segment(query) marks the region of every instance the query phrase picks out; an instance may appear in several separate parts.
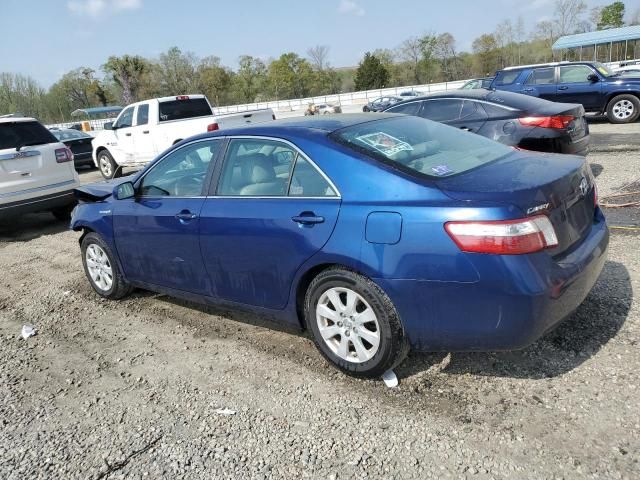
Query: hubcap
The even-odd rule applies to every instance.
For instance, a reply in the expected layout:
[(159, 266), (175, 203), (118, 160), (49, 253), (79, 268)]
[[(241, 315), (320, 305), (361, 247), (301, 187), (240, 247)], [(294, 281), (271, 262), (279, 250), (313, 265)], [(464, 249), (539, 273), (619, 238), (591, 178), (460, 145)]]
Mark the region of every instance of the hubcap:
[(112, 171), (111, 163), (107, 157), (105, 156), (101, 156), (99, 160), (99, 162), (101, 170), (106, 177), (111, 177)]
[(92, 283), (99, 289), (103, 291), (107, 291), (111, 289), (113, 282), (113, 271), (108, 257), (105, 251), (97, 244), (92, 244), (87, 247), (85, 257), (87, 267)]
[(342, 287), (335, 287), (329, 289), (321, 295), (316, 308), (316, 320), (321, 335), (325, 343), (331, 350), (335, 354), (342, 359), (354, 363), (360, 363), (368, 361), (377, 353), (380, 343), (380, 328), (375, 313), (363, 297), (351, 289)]
[(634, 114), (634, 106), (632, 102), (628, 100), (621, 100), (614, 105), (613, 109), (613, 113), (616, 118), (621, 119), (626, 119), (630, 117)]

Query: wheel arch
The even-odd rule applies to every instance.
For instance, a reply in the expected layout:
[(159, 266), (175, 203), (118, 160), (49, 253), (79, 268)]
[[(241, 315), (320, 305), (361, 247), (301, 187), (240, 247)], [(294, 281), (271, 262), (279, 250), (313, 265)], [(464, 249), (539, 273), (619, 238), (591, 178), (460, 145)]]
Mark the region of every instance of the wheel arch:
[(616, 91), (608, 94), (606, 98), (606, 101), (604, 109), (606, 111), (611, 101), (616, 97), (620, 95), (630, 95), (635, 96), (640, 102), (640, 92), (631, 90), (626, 91), (622, 90), (624, 91)]

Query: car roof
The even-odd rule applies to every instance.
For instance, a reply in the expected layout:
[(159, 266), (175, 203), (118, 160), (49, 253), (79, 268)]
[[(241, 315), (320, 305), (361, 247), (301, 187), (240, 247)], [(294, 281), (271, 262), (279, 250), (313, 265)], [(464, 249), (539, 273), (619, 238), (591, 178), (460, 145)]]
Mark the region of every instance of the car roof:
[(545, 63), (524, 65), (518, 66), (512, 66), (503, 68), (502, 71), (511, 71), (522, 70), (531, 68), (548, 67), (575, 65), (593, 64), (595, 62), (585, 61), (575, 61), (571, 62), (569, 61), (562, 61), (560, 62), (551, 62)]
[(201, 135), (199, 137), (204, 138), (215, 136), (250, 135), (261, 135), (270, 136), (290, 133), (291, 129), (312, 130), (329, 133), (344, 128), (359, 124), (366, 123), (383, 119), (400, 117), (402, 115), (390, 113), (355, 113), (351, 114), (331, 114), (319, 116), (307, 116), (295, 117), (225, 129)]

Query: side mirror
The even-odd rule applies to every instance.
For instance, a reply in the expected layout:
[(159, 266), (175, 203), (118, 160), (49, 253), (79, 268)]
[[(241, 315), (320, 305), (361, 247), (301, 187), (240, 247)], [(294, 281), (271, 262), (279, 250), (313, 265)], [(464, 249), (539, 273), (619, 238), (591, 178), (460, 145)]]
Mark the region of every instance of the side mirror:
[(595, 73), (591, 73), (587, 78), (590, 82), (594, 83), (599, 81), (600, 79)]
[(113, 191), (113, 195), (116, 200), (121, 200), (131, 198), (135, 196), (135, 190), (132, 182), (125, 182), (115, 187)]
[(104, 130), (113, 130), (113, 122), (105, 122), (103, 126)]

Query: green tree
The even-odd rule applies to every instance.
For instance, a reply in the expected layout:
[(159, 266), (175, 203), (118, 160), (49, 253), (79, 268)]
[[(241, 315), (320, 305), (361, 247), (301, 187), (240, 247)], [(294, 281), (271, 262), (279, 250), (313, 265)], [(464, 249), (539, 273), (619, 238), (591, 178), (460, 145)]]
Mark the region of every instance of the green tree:
[(600, 12), (600, 17), (597, 25), (597, 29), (600, 30), (612, 28), (618, 28), (624, 26), (625, 4), (621, 1), (616, 1), (602, 8)]
[(222, 66), (218, 57), (210, 56), (201, 60), (197, 68), (198, 91), (206, 95), (209, 100), (215, 105), (225, 105), (231, 102), (231, 84), (233, 77), (233, 72), (229, 69)]
[(239, 67), (234, 78), (234, 92), (235, 100), (242, 103), (250, 103), (255, 101), (259, 93), (262, 93), (266, 82), (266, 65), (258, 58), (247, 55), (244, 55), (239, 58)]
[(194, 93), (198, 83), (196, 72), (196, 66), (197, 60), (193, 54), (189, 52), (184, 53), (176, 46), (170, 48), (167, 52), (161, 54), (159, 59), (160, 73), (160, 78), (162, 94), (169, 96)]
[(305, 59), (292, 52), (281, 55), (277, 60), (271, 62), (268, 69), (268, 84), (271, 92), (277, 99), (286, 98), (301, 98), (310, 96), (313, 86), (317, 79), (317, 76), (309, 62)]
[(364, 58), (359, 64), (355, 78), (355, 90), (367, 90), (387, 87), (390, 75), (388, 70), (377, 57), (369, 52), (366, 52)]
[(120, 94), (123, 104), (126, 105), (138, 100), (138, 95), (143, 83), (145, 73), (150, 70), (149, 62), (140, 56), (135, 56), (125, 55), (121, 57), (110, 56), (102, 68), (105, 73), (121, 90)]
[(498, 43), (493, 34), (484, 34), (473, 41), (472, 48), (475, 55), (476, 73), (479, 75), (489, 75), (499, 69), (500, 55), (498, 49)]

